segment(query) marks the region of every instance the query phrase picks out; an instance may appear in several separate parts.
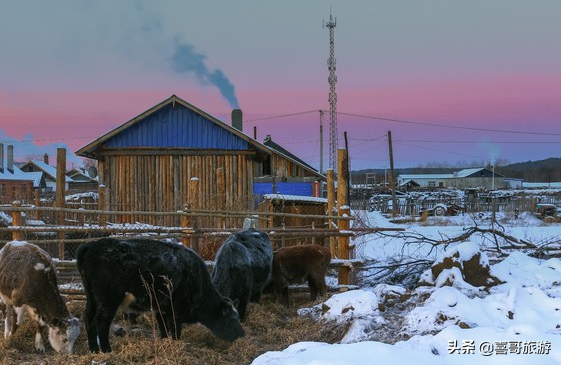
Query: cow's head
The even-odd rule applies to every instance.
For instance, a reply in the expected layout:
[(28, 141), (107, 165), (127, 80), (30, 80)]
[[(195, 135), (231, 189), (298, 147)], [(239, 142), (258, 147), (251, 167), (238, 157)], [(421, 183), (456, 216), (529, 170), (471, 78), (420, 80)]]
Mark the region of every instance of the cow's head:
[(215, 313), (204, 323), (217, 337), (227, 341), (233, 341), (245, 335), (245, 333), (242, 327), (239, 319), (239, 315), (232, 302), (230, 299), (224, 297), (220, 302)]
[(51, 345), (57, 352), (70, 354), (73, 353), (73, 346), (80, 333), (80, 322), (78, 318), (74, 317), (70, 317), (66, 319), (54, 319), (50, 325), (49, 323), (49, 341)]

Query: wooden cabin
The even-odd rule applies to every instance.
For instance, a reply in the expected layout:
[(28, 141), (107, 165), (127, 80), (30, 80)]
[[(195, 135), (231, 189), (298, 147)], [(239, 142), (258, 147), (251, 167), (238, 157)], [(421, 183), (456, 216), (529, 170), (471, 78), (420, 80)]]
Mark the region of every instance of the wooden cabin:
[[(246, 211), (255, 209), (254, 178), (274, 171), (263, 166), (265, 161), (271, 161), (270, 155), (281, 159), (287, 168), (282, 169), (285, 176), (280, 178), (314, 176), (321, 180), (322, 175), (294, 160), (260, 143), (242, 132), (242, 114), (239, 109), (232, 112), (232, 126), (223, 122), (176, 96), (172, 96), (76, 151), (77, 155), (98, 160), (98, 181), (105, 191), (103, 205), (110, 211), (132, 211), (172, 212), (184, 209), (188, 203), (205, 210), (225, 210)], [(161, 225), (179, 225), (179, 218), (156, 216), (132, 216), (115, 217), (116, 222), (142, 222)], [(196, 196), (189, 197), (189, 185), (192, 178), (199, 178)], [(232, 227), (241, 227), (243, 218), (228, 221), (225, 225)], [(204, 225), (217, 224), (215, 220)]]

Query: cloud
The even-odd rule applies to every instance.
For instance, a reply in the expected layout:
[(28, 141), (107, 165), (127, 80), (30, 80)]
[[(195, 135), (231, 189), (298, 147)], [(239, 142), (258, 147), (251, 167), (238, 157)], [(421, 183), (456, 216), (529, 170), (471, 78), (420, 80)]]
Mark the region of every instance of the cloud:
[(192, 45), (177, 43), (171, 60), (171, 64), (173, 71), (181, 74), (188, 73), (193, 73), (197, 79), (204, 85), (210, 84), (216, 86), (219, 90), (221, 94), (229, 103), (232, 108), (239, 108), (239, 104), (235, 92), (235, 87), (226, 76), (221, 69), (210, 70), (205, 63), (206, 57), (204, 54), (198, 53)]
[(66, 149), (67, 168), (70, 167), (81, 167), (83, 164), (83, 160), (74, 154), (68, 146), (67, 144), (58, 142), (49, 144), (42, 145), (36, 144), (36, 142), (31, 134), (25, 135), (22, 140), (18, 140), (7, 135), (4, 131), (0, 129), (0, 143), (4, 143), (5, 152), (8, 145), (14, 145), (14, 161), (19, 162), (26, 162), (30, 160), (42, 160), (45, 153), (49, 155), (49, 165), (56, 166), (57, 149), (62, 148)]

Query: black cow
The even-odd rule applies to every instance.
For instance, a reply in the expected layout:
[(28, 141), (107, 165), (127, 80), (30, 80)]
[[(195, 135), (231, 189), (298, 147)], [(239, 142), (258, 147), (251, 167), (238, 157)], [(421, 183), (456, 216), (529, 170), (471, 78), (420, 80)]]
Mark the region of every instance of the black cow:
[(89, 349), (94, 352), (110, 352), (111, 348), (108, 340), (110, 324), (118, 310), (141, 312), (151, 310), (155, 311), (161, 338), (167, 337), (170, 333), (173, 339), (180, 339), (182, 323), (202, 323), (217, 336), (230, 342), (244, 335), (237, 312), (229, 299), (222, 297), (213, 284), (205, 263), (195, 252), (179, 244), (146, 239), (119, 240), (108, 238), (96, 240), (80, 246), (77, 252), (78, 268), (82, 278), (87, 300), (84, 319), (88, 337)]
[(271, 244), (267, 234), (252, 228), (250, 228), (230, 235), (215, 255), (215, 265), (213, 273), (213, 282), (221, 294), (233, 300), (237, 307), (240, 319), (245, 320), (246, 307), (249, 301), (257, 303), (260, 299), (262, 291), (271, 279), (273, 254)]

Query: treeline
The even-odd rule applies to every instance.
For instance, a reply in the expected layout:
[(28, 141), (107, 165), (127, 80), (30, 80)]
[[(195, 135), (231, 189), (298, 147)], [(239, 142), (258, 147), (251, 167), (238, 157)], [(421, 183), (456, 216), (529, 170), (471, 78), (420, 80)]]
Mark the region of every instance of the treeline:
[(496, 168), (497, 172), (506, 177), (515, 178), (520, 178), (527, 182), (561, 182), (561, 158), (550, 158), (545, 160), (533, 161), (512, 164)]
[[(495, 167), (495, 172), (508, 178), (517, 178), (522, 179), (527, 182), (561, 182), (561, 158), (548, 158), (548, 159), (536, 161), (529, 161), (520, 163), (508, 164), (501, 164), (502, 161), (498, 161)], [(370, 183), (381, 184), (388, 180), (389, 169), (366, 169), (368, 170), (351, 171), (351, 177), (354, 184), (361, 184)], [(395, 176), (402, 174), (450, 174), (461, 170), (467, 168), (481, 167), (482, 165), (477, 166), (469, 164), (471, 166), (459, 167), (443, 167), (418, 167), (395, 169)], [(488, 165), (484, 165), (487, 169), (492, 170), (494, 166)]]

